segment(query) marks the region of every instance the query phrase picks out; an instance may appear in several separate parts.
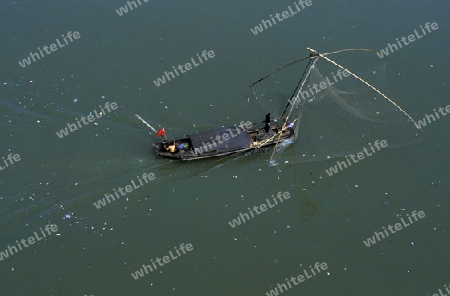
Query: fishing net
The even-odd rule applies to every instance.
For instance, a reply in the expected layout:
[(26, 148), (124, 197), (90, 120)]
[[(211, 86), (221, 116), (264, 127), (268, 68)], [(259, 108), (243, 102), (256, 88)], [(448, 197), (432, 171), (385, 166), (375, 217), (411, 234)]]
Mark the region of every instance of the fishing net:
[[(273, 164), (316, 161), (321, 161), (356, 153), (375, 141), (387, 140), (388, 148), (405, 147), (425, 138), (424, 134), (416, 128), (412, 119), (400, 109), (403, 105), (407, 106), (407, 100), (403, 98), (390, 102), (392, 98), (386, 72), (388, 62), (380, 59), (373, 53), (357, 53), (353, 52), (336, 55), (332, 59), (339, 58), (339, 62), (360, 78), (376, 88), (376, 91), (363, 82), (319, 56), (311, 58), (304, 72), (304, 77), (298, 82), (298, 88), (285, 109), (284, 116), (288, 118), (287, 124), (294, 122), (297, 138), (294, 146), (290, 141), (277, 146)], [(398, 104), (400, 100), (406, 104)]]

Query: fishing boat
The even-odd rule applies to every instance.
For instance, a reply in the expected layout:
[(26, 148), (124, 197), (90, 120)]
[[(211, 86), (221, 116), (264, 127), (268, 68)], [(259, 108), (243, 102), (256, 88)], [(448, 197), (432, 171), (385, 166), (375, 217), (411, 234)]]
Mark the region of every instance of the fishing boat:
[[(250, 86), (251, 87), (281, 70), (293, 65), (298, 62), (309, 60), (297, 84), (295, 89), (291, 95), (281, 116), (281, 122), (271, 127), (267, 133), (263, 126), (245, 128), (241, 125), (228, 128), (218, 128), (193, 134), (171, 139), (167, 139), (163, 128), (157, 131), (137, 114), (135, 116), (155, 132), (157, 137), (164, 136), (164, 140), (153, 144), (153, 148), (157, 155), (167, 158), (181, 160), (193, 160), (227, 156), (246, 152), (257, 149), (271, 146), (275, 147), (270, 158), (271, 163), (278, 144), (289, 139), (294, 139), (298, 136), (298, 131), (306, 99), (304, 93), (316, 64), (319, 59), (327, 61), (342, 70), (364, 84), (378, 94), (404, 114), (406, 117), (418, 127), (417, 123), (405, 110), (379, 90), (368, 82), (340, 64), (329, 58), (329, 55), (352, 51), (365, 51), (374, 53), (376, 51), (369, 49), (345, 49), (327, 53), (320, 53), (311, 48), (307, 47), (309, 51), (309, 56), (294, 61), (284, 66), (261, 78)], [(423, 129), (419, 128), (424, 135), (428, 137)], [(319, 85), (325, 84), (325, 80)]]
[(154, 143), (153, 147), (157, 155), (167, 158), (181, 160), (192, 160), (227, 156), (242, 153), (261, 148), (272, 146), (281, 141), (294, 137), (295, 133), (292, 127), (288, 127), (281, 125), (276, 125), (271, 127), (267, 134), (263, 126), (249, 129), (248, 130), (242, 127), (219, 128), (193, 134), (171, 140), (165, 140), (161, 142)]

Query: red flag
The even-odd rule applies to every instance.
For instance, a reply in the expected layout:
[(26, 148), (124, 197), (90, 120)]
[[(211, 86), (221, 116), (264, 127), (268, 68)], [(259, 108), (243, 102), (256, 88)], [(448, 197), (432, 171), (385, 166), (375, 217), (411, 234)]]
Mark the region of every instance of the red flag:
[(156, 135), (157, 137), (161, 137), (161, 136), (165, 135), (165, 133), (164, 128), (160, 128), (162, 129), (158, 130)]

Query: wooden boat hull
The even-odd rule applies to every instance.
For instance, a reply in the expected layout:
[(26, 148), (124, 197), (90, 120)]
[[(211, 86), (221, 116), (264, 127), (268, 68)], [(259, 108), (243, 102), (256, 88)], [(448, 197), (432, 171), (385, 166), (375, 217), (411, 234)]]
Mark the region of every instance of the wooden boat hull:
[[(281, 142), (287, 139), (294, 137), (294, 130), (291, 128), (285, 128), (282, 132), (282, 126), (273, 126), (268, 134), (261, 128), (256, 128), (247, 130), (243, 130), (236, 127), (216, 129), (170, 140), (154, 143), (153, 147), (157, 155), (166, 158), (187, 161), (228, 156), (243, 153), (257, 149), (275, 145), (279, 141)], [(172, 153), (165, 148), (174, 143), (175, 143), (176, 150)]]

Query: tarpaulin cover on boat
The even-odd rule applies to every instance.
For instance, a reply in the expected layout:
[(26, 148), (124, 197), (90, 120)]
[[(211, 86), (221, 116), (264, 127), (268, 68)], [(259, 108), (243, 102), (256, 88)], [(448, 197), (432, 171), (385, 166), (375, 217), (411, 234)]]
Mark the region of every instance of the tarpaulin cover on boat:
[(189, 136), (196, 154), (202, 154), (207, 153), (214, 152), (218, 151), (220, 153), (233, 151), (245, 148), (249, 148), (251, 144), (250, 138), (246, 131), (235, 127), (229, 128), (223, 128), (215, 129), (195, 134)]

